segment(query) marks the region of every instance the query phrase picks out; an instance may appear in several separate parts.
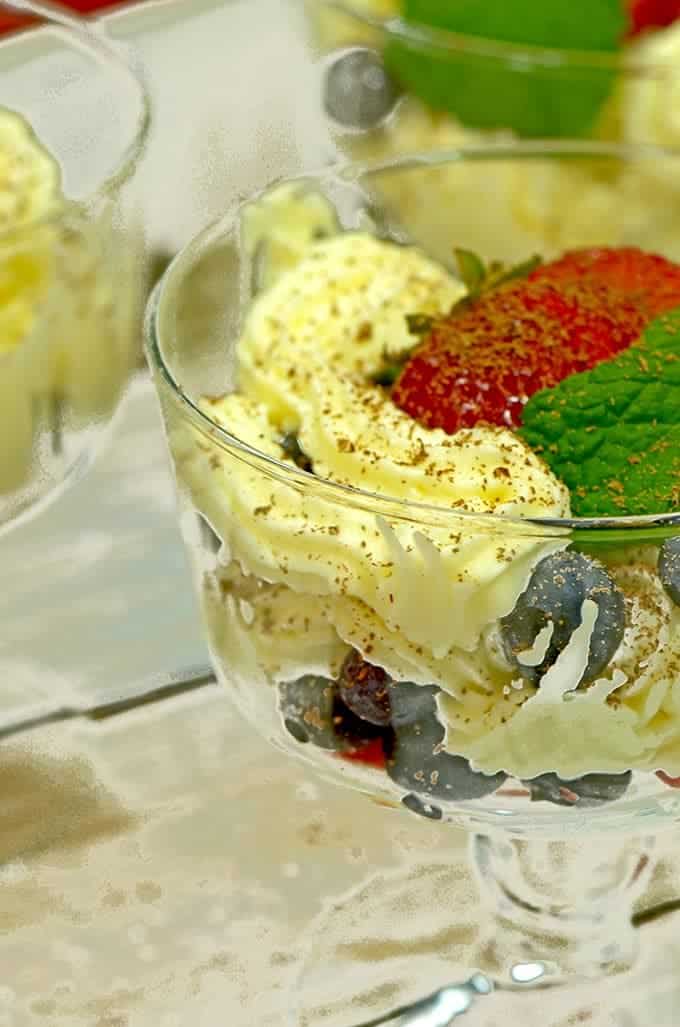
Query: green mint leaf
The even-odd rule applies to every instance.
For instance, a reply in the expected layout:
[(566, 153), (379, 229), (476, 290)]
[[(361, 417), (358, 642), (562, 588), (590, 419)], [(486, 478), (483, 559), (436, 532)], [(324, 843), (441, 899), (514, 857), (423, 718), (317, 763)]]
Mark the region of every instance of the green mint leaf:
[[(408, 332), (413, 335), (420, 336), (428, 334), (435, 322), (435, 318), (430, 315), (420, 314), (419, 313), (406, 315), (406, 320)], [(403, 360), (406, 360), (412, 350), (410, 350), (404, 355)]]
[(370, 381), (374, 384), (386, 388), (390, 388), (395, 384), (403, 369), (404, 363), (393, 362), (384, 364), (380, 369), (370, 376)]
[(435, 320), (432, 316), (422, 314), (406, 315), (406, 321), (409, 332), (419, 338), (412, 346), (401, 352), (392, 355), (384, 351), (381, 366), (368, 378), (372, 383), (389, 389), (395, 384), (414, 350), (419, 344), (420, 337), (428, 334)]
[(512, 266), (506, 269), (501, 266), (496, 273), (491, 275), (491, 283), (493, 287), (497, 287), (508, 282), (528, 277), (528, 275), (542, 265), (543, 261), (542, 256), (535, 255), (525, 261)]
[[(603, 105), (613, 90), (615, 74), (611, 67), (574, 61), (573, 65), (512, 61), (508, 58), (473, 53), (444, 45), (394, 39), (388, 43), (385, 60), (392, 75), (429, 106), (455, 114), (464, 124), (483, 129), (510, 128), (520, 135), (533, 137), (582, 136), (591, 133)], [(627, 28), (623, 0), (590, 0), (586, 8), (571, 0), (403, 0), (403, 17), (407, 21), (460, 34), (511, 43), (579, 51), (617, 52)]]
[[(515, 265), (507, 266), (500, 262), (491, 262), (487, 267), (473, 252), (460, 249), (453, 249), (460, 275), (468, 291), (452, 305), (449, 315), (464, 313), (485, 294), (513, 281), (525, 278), (543, 262), (541, 256), (535, 256)], [(427, 331), (432, 327), (435, 319), (430, 319)]]
[(628, 26), (625, 5), (621, 0), (589, 0), (587, 9), (571, 0), (495, 0), (403, 0), (403, 15), (405, 19), (467, 35), (530, 45), (586, 51), (614, 51), (618, 49)]
[(471, 251), (459, 248), (454, 248), (454, 254), (460, 276), (469, 293), (477, 293), (487, 277), (487, 269), (481, 258)]
[(637, 344), (588, 371), (571, 375), (554, 388), (540, 391), (530, 398), (523, 411), (523, 427), (518, 432), (570, 489), (573, 515), (589, 517), (667, 513), (680, 509), (680, 307), (651, 323)]

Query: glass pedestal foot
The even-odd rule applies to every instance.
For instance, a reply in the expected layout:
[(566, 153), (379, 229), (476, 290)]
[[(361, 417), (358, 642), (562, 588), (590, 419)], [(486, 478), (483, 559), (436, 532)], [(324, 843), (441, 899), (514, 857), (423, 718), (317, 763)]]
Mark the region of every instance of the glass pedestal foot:
[[(644, 843), (615, 839), (589, 839), (589, 844), (478, 838), (471, 839), (473, 870), (458, 865), (420, 864), (391, 873), (378, 874), (324, 909), (308, 938), (302, 969), (290, 1002), (292, 1027), (444, 1027), (469, 1023), (471, 1027), (580, 1027), (676, 1027), (680, 1020), (680, 940), (675, 955), (657, 943), (661, 926), (640, 933), (631, 923), (631, 905), (644, 889), (651, 863)], [(582, 882), (582, 903), (567, 906), (566, 897), (575, 879)], [(445, 1000), (437, 1001), (437, 992), (449, 988)], [(459, 997), (451, 985), (465, 985)], [(673, 924), (669, 923), (664, 936), (672, 936)], [(589, 875), (584, 877), (584, 860), (589, 863)]]

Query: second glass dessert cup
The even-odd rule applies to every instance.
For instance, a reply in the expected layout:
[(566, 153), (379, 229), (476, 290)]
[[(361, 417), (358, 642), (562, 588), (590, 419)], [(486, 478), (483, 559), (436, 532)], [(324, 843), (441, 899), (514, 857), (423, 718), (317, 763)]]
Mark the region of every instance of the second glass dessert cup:
[[(462, 11), (463, 22), (477, 34), (454, 31), (443, 26), (460, 23), (446, 4), (397, 0), (303, 0), (313, 34), (325, 53), (329, 69), (324, 88), (325, 109), (357, 156), (383, 157), (401, 152), (490, 141), (501, 132), (505, 138), (584, 138), (674, 147), (680, 143), (676, 113), (679, 77), (680, 22), (654, 27), (632, 38), (629, 5), (621, 0), (614, 46), (604, 47), (602, 37), (594, 49), (589, 34), (571, 25), (570, 40), (555, 34), (550, 11), (529, 27), (518, 9), (513, 33), (492, 37), (501, 5), (493, 13), (472, 4)], [(356, 135), (370, 133), (364, 141)]]
[(3, 88), (0, 109), (0, 532), (38, 509), (86, 469), (139, 360), (138, 338), (145, 281), (142, 228), (128, 189), (143, 152), (149, 125), (149, 104), (144, 85), (134, 70), (102, 33), (63, 10), (30, 0), (1, 0), (0, 13), (24, 17), (25, 28), (0, 39), (0, 79)]
[[(406, 419), (384, 392), (407, 344), (464, 293), (452, 250), (474, 252), (489, 265), (558, 256), (551, 226), (565, 215), (562, 195), (544, 190), (545, 177), (584, 169), (618, 197), (620, 215), (572, 232), (570, 246), (638, 247), (672, 257), (678, 243), (652, 204), (643, 203), (659, 173), (679, 170), (680, 158), (660, 151), (566, 142), (496, 146), (407, 157), (381, 165), (345, 165), (275, 186), (225, 215), (178, 256), (152, 298), (147, 317), (147, 352), (157, 384), (177, 482), (181, 517), (216, 671), (242, 712), (266, 736), (318, 772), (412, 816), (466, 827), (486, 912), (467, 964), (504, 989), (629, 979), (638, 955), (631, 908), (649, 880), (653, 836), (680, 814), (680, 714), (680, 611), (668, 568), (673, 563), (680, 516), (668, 508), (618, 516), (572, 517), (565, 488), (512, 431), (480, 425), (445, 436)], [(361, 996), (344, 993), (343, 1008), (324, 1012), (322, 1023), (339, 1025), (375, 1018), (384, 1008), (450, 982), (422, 973), (423, 951), (406, 980)], [(457, 183), (430, 239), (401, 203), (406, 194), (422, 199), (440, 174)], [(610, 1011), (588, 1006), (589, 1023), (611, 1023)], [(333, 955), (327, 945), (323, 957), (331, 981)]]

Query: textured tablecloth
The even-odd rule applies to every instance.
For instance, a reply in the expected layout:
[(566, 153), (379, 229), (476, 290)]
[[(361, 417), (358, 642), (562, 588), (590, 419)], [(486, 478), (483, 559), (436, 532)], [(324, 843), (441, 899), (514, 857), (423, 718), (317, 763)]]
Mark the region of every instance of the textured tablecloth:
[[(67, 725), (46, 729), (2, 747), (0, 765), (0, 1026), (57, 1025), (68, 1027), (145, 1027), (283, 1025), (306, 927), (324, 903), (378, 869), (400, 862), (413, 847), (428, 861), (435, 851), (456, 856), (463, 840), (457, 831), (440, 832), (307, 777), (303, 767), (280, 755), (243, 724), (220, 689), (124, 716), (106, 727)], [(0, 560), (5, 585), (0, 598), (0, 686), (5, 713), (30, 712), (57, 700), (90, 697), (160, 670), (205, 661), (205, 652), (174, 517), (173, 498), (155, 401), (149, 382), (140, 379), (129, 397), (112, 446), (89, 475), (44, 516), (2, 540)]]

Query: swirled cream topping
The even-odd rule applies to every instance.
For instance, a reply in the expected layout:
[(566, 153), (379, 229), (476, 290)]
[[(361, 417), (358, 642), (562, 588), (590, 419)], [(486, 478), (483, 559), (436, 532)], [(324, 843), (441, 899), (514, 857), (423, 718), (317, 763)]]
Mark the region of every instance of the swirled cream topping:
[(0, 232), (5, 232), (40, 220), (50, 213), (59, 197), (60, 177), (58, 166), (50, 155), (41, 145), (24, 119), (17, 114), (6, 109), (0, 109)]
[(0, 353), (12, 349), (28, 335), (33, 323), (36, 307), (41, 301), (46, 290), (54, 256), (49, 226), (43, 223), (60, 200), (60, 176), (57, 164), (39, 143), (27, 123), (16, 113), (0, 108)]
[[(665, 29), (645, 34), (629, 51), (632, 72), (624, 77), (622, 85), (621, 108), (622, 130), (625, 141), (672, 147), (680, 147), (680, 21)], [(635, 72), (636, 64), (640, 70)]]
[(203, 444), (184, 445), (183, 474), (190, 483), (197, 502), (242, 567), (266, 581), (337, 602), (333, 617), (344, 640), (359, 641), (367, 655), (382, 640), (399, 638), (405, 675), (421, 657), (455, 688), (463, 653), (475, 653), (486, 626), (511, 610), (538, 559), (561, 542), (547, 543), (518, 528), (515, 533), (471, 515), (493, 513), (520, 518), (568, 514), (568, 493), (536, 455), (508, 430), (480, 427), (450, 435), (422, 427), (393, 405), (387, 395), (369, 380), (387, 354), (399, 353), (414, 343), (406, 328), (407, 313), (437, 314), (448, 309), (464, 292), (460, 282), (415, 249), (398, 246), (365, 235), (349, 233), (315, 244), (293, 270), (288, 270), (252, 305), (239, 346), (239, 392), (202, 402), (209, 417), (259, 453), (290, 463), (282, 442), (285, 434), (294, 430), (319, 479), (436, 508), (414, 520), (411, 506), (362, 500), (356, 493), (329, 493), (312, 481), (297, 487), (271, 469), (211, 454)]

